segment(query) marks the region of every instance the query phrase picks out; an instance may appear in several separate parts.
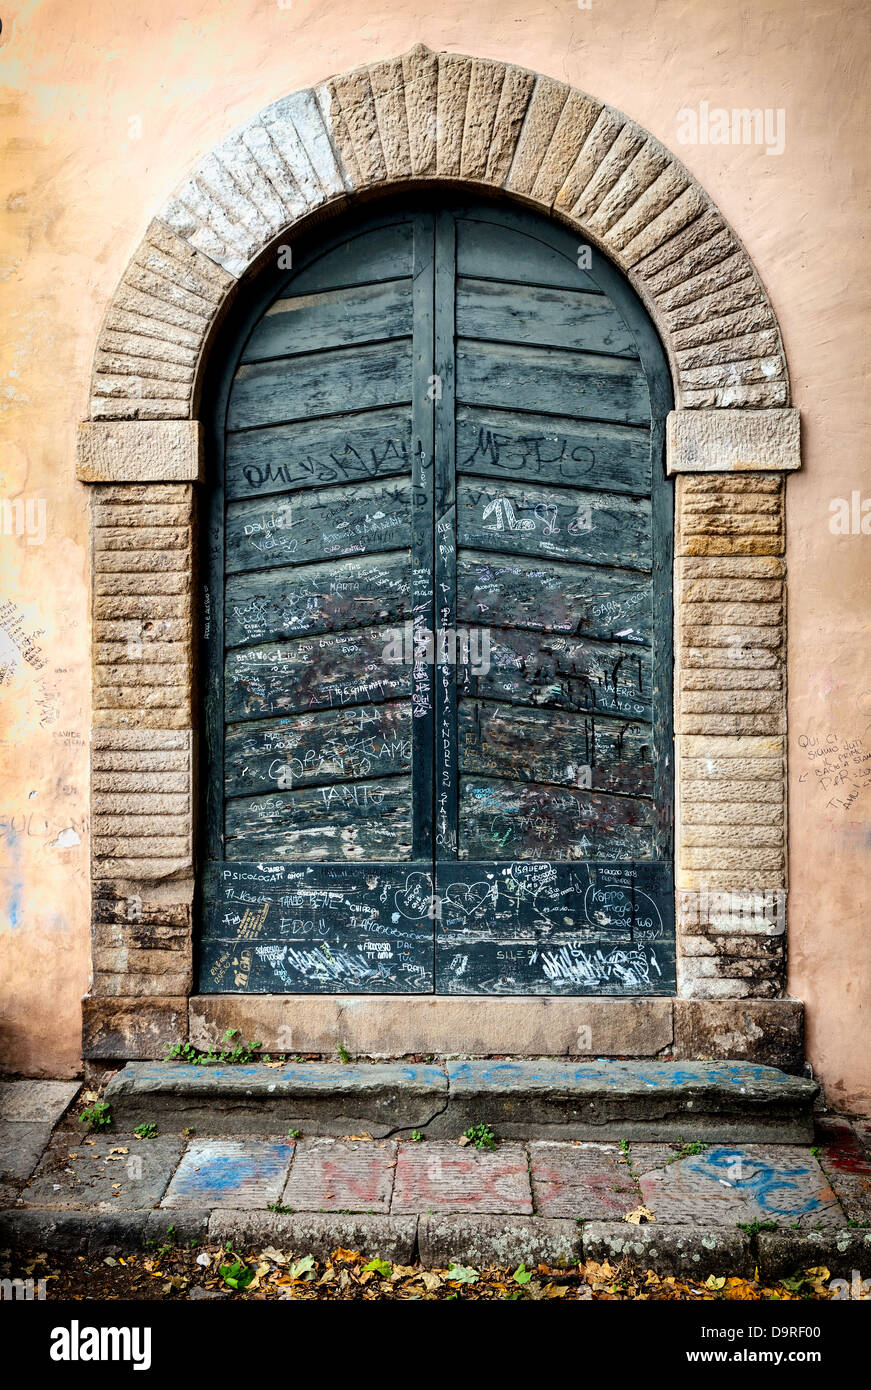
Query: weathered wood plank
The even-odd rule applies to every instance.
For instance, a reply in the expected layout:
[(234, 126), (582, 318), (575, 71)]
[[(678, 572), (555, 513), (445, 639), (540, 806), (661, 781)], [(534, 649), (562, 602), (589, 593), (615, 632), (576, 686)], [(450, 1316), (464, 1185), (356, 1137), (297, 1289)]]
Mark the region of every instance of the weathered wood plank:
[(622, 860), (644, 861), (653, 858), (653, 803), (640, 797), (618, 796), (530, 782), (486, 780), (463, 776), (460, 783), (460, 858), (501, 860), (505, 859)]
[(602, 293), (594, 278), (577, 265), (577, 252), (573, 258), (530, 236), (518, 228), (507, 226), (497, 215), (493, 218), (457, 218), (457, 272), (459, 276), (501, 280), (510, 279), (513, 283), (549, 285), (562, 289), (572, 287), (591, 293)]
[(229, 574), (291, 564), (304, 564), (341, 556), (376, 553), (408, 548), (411, 542), (411, 479), (397, 479), (389, 481), (350, 485), (292, 494), (263, 501), (254, 499), (229, 503), (226, 512), (226, 570)]
[(289, 283), (297, 294), (315, 292), (344, 286), (368, 284), (391, 278), (406, 277), (412, 275), (413, 255), (412, 223), (409, 218), (387, 225), (354, 232), (346, 239), (295, 273)]
[(485, 640), (470, 633), (467, 651), (460, 649), (465, 660), (457, 666), (458, 694), (493, 699), (540, 708), (585, 710), (599, 714), (615, 714), (648, 721), (652, 718), (652, 680), (650, 649), (621, 643), (596, 643), (583, 639), (504, 628), (490, 628)]
[(295, 293), (276, 300), (266, 312), (248, 342), (241, 360), (244, 364), (354, 344), (407, 336), (413, 332), (411, 280), (407, 279), (308, 294)]
[(503, 478), (516, 478), (526, 484), (550, 483), (591, 487), (601, 490), (646, 494), (650, 491), (651, 471), (649, 430), (617, 424), (587, 422), (506, 411), (488, 411), (466, 406), (457, 411), (457, 467), (460, 472)]
[(206, 993), (419, 993), (433, 989), (432, 877), (430, 864), (319, 863), (295, 866), (281, 863), (240, 862), (208, 866), (204, 878), (204, 916), (200, 989)]
[(411, 858), (411, 784), (409, 776), (371, 781), (346, 782), (274, 792), (266, 796), (231, 798), (225, 804), (226, 857), (230, 860), (258, 857), (295, 860), (406, 860)]
[(652, 795), (652, 729), (648, 723), (563, 711), (549, 711), (464, 699), (458, 710), (461, 771), (493, 777), (506, 777), (516, 782), (531, 781), (639, 796)]
[(671, 916), (673, 880), (670, 866), (661, 863), (581, 864), (552, 861), (527, 861), (499, 864), (463, 861), (438, 866), (436, 888), (439, 913), (436, 936), (436, 990), (448, 994), (545, 994), (588, 995), (665, 994), (674, 992), (675, 956)]
[(225, 719), (229, 722), (322, 709), (364, 704), (411, 696), (411, 667), (404, 663), (391, 664), (385, 657), (385, 651), (393, 640), (393, 629), (369, 629), (236, 649), (227, 652), (225, 667)]
[(231, 431), (381, 406), (394, 406), (411, 400), (411, 339), (405, 337), (383, 345), (342, 348), (283, 361), (279, 360), (239, 367), (235, 378), (228, 409), (227, 426)]
[(652, 637), (652, 611), (649, 577), (628, 571), (484, 554), (464, 550), (458, 553), (458, 618), (461, 623), (485, 627), (491, 624), (586, 636), (598, 639), (650, 644)]
[(267, 427), (256, 431), (227, 434), (226, 448), (226, 482), (228, 499), (259, 497), (321, 485), (356, 482), (411, 472), (412, 458), (411, 414), (408, 407), (359, 414), (349, 413), (336, 420), (322, 420)]
[(240, 796), (295, 788), (300, 785), (383, 777), (411, 770), (411, 715), (408, 701), (299, 715), (280, 720), (256, 721), (227, 727), (225, 734), (225, 795)]
[(383, 556), (367, 557), (229, 576), (225, 592), (226, 644), (232, 646), (269, 642), (289, 637), (345, 630), (394, 619), (399, 626), (410, 611), (410, 581), (411, 561), (408, 552), (396, 552)]
[(640, 364), (633, 360), (517, 345), (483, 343), (464, 338), (458, 339), (456, 352), (457, 400), (462, 404), (500, 407), (509, 410), (526, 410), (557, 415), (641, 425), (649, 423), (650, 409), (648, 388)]
[(647, 571), (652, 563), (650, 499), (599, 492), (578, 493), (556, 488), (525, 488), (519, 481), (499, 483), (460, 478), (457, 491), (457, 543), (468, 548), (545, 556)]
[(507, 343), (520, 343), (637, 358), (637, 350), (634, 338), (610, 300), (601, 294), (568, 289), (459, 277), (456, 291), (456, 321), (458, 336)]

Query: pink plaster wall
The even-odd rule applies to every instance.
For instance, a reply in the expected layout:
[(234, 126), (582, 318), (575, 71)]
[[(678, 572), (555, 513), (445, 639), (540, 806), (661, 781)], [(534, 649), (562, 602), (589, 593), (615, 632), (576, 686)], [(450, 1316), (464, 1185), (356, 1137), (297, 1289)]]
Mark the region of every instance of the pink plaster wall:
[[(402, 52), (416, 42), (521, 64), (577, 86), (624, 110), (682, 157), (746, 244), (780, 317), (804, 434), (804, 472), (789, 483), (791, 812), (790, 990), (808, 1002), (809, 1053), (833, 1100), (856, 1110), (871, 1105), (869, 875), (871, 777), (848, 806), (831, 805), (840, 789), (821, 785), (800, 735), (871, 750), (871, 662), (868, 644), (871, 536), (836, 536), (829, 529), (829, 502), (857, 490), (871, 499), (871, 472), (861, 450), (869, 426), (866, 211), (869, 164), (864, 76), (870, 56), (864, 0), (754, 0), (753, 5), (725, 5), (713, 0), (569, 0), (366, 0), (154, 0), (147, 6), (118, 5), (117, 0), (21, 0), (16, 12), (4, 12), (0, 51), (5, 216), (0, 227), (0, 309), (6, 329), (0, 355), (0, 496), (45, 501), (46, 538), (0, 535), (0, 1055), (12, 1070), (72, 1074), (79, 1062), (79, 1001), (88, 984), (87, 755), (89, 710), (86, 489), (74, 481), (74, 429), (85, 413), (90, 357), (107, 300), (150, 217), (184, 170), (232, 126), (278, 96), (369, 60)], [(787, 144), (779, 157), (756, 146), (679, 145), (678, 111), (703, 101), (715, 106), (784, 109)]]

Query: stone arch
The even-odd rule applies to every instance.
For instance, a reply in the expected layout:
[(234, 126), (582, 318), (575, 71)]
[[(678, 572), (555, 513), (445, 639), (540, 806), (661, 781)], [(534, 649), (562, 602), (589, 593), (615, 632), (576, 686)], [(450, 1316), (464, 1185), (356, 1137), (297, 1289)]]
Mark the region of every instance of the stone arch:
[[(87, 419), (78, 430), (78, 477), (92, 484), (94, 671), (92, 794), (94, 908), (92, 985), (84, 1007), (85, 1057), (157, 1057), (164, 1042), (208, 1027), (202, 1004), (191, 1001), (196, 719), (193, 680), (195, 632), (195, 483), (203, 476), (199, 392), (212, 334), (240, 284), (295, 227), (382, 191), (447, 184), (511, 196), (571, 226), (623, 270), (650, 312), (670, 360), (676, 405), (667, 426), (667, 470), (677, 476), (675, 731), (678, 890), (696, 897), (678, 907), (679, 999), (648, 1001), (657, 1024), (628, 1053), (674, 1047), (678, 1056), (743, 1055), (782, 1062), (801, 1051), (801, 1004), (785, 998), (783, 907), (786, 879), (783, 472), (799, 465), (798, 412), (790, 408), (788, 372), (779, 327), (764, 288), (743, 246), (700, 186), (664, 146), (623, 114), (564, 84), (516, 66), (417, 47), (401, 57), (375, 63), (273, 102), (208, 153), (156, 214), (112, 297), (97, 341)], [(598, 1001), (597, 1052), (627, 1052), (608, 1031), (625, 1001)], [(517, 1050), (517, 1012), (505, 1000), (505, 1037), (493, 1038), (491, 1051)], [(747, 891), (763, 894), (750, 921), (740, 907)], [(437, 1018), (432, 1035), (411, 1051), (440, 1051)], [(300, 1036), (292, 1047), (315, 1051), (311, 1036)], [(538, 1023), (533, 1051), (546, 1051)]]
[(763, 286), (742, 244), (693, 177), (660, 142), (620, 112), (564, 84), (511, 65), (416, 47), (402, 57), (372, 64), (277, 101), (235, 130), (205, 156), (160, 209), (125, 272), (108, 309), (94, 357), (89, 419), (193, 419), (200, 365), (212, 325), (239, 280), (271, 243), (325, 205), (386, 187), (440, 180), (503, 191), (575, 227), (624, 271), (649, 309), (671, 360), (677, 408), (775, 408), (789, 405), (789, 379), (778, 324)]

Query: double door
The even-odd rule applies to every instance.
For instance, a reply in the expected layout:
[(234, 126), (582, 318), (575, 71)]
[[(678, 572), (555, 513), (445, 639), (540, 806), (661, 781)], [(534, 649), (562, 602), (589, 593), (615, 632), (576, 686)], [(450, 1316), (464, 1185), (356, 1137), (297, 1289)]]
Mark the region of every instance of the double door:
[(662, 467), (662, 423), (669, 404), (667, 372), (655, 334), (632, 291), (604, 260), (554, 224), (512, 209), (466, 205), (398, 208), (312, 246), (252, 310), (229, 349), (215, 405), (208, 527), (207, 814), (201, 889), (200, 988), (205, 992), (649, 994), (673, 991), (671, 736), (670, 498)]

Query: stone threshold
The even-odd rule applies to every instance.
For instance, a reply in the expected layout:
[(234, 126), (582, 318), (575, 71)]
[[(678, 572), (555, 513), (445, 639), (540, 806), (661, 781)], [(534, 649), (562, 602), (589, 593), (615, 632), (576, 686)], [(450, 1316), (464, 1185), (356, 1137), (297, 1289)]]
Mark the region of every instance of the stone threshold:
[(624, 1258), (664, 1275), (704, 1277), (725, 1272), (768, 1280), (789, 1276), (798, 1268), (826, 1265), (835, 1276), (866, 1269), (871, 1259), (871, 1231), (846, 1228), (815, 1232), (750, 1232), (696, 1224), (629, 1227), (625, 1222), (576, 1222), (569, 1219), (458, 1214), (396, 1216), (331, 1213), (278, 1213), (233, 1209), (186, 1211), (143, 1210), (110, 1213), (33, 1209), (0, 1212), (0, 1242), (13, 1250), (48, 1250), (85, 1255), (121, 1255), (134, 1249), (160, 1247), (168, 1238), (188, 1246), (232, 1244), (243, 1248), (270, 1245), (323, 1259), (340, 1247), (407, 1266), (418, 1261), (424, 1268), (444, 1268), (452, 1262), (482, 1266), (511, 1263), (569, 1265), (590, 1260), (618, 1265)]
[(335, 1055), (342, 1047), (352, 1056), (383, 1058), (414, 1056), (672, 1058), (747, 1061), (802, 1075), (804, 1066), (804, 1004), (797, 999), (723, 998), (385, 995), (256, 995), (232, 994), (171, 997), (87, 996), (83, 1002), (83, 1056), (90, 1063), (163, 1058), (166, 1045), (187, 1041), (202, 1049), (217, 1046), (227, 1029), (237, 1029), (246, 1040), (259, 1040), (264, 1052)]
[(130, 1062), (111, 1079), (105, 1093), (116, 1127), (129, 1130), (152, 1122), (165, 1134), (190, 1130), (215, 1134), (279, 1135), (293, 1128), (332, 1137), (364, 1131), (376, 1139), (419, 1130), (429, 1138), (459, 1138), (470, 1125), (489, 1123), (502, 1138), (532, 1139), (811, 1143), (818, 1084), (772, 1068), (746, 1063), (544, 1060), (460, 1060), (443, 1064), (287, 1063), (202, 1066), (175, 1062)]

